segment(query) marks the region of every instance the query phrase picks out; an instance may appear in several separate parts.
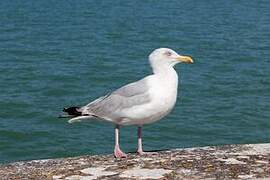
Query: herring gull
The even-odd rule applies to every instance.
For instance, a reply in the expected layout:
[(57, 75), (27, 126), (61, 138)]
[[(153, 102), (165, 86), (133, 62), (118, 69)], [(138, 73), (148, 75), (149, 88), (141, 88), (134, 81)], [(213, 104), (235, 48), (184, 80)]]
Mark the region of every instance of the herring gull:
[(133, 125), (138, 126), (138, 144), (137, 153), (140, 155), (144, 154), (142, 143), (142, 125), (152, 123), (161, 119), (169, 113), (173, 108), (176, 102), (178, 85), (178, 76), (173, 67), (178, 63), (182, 62), (185, 63), (193, 63), (192, 57), (187, 56), (183, 56), (168, 48), (160, 48), (153, 51), (149, 56), (149, 61), (153, 71), (153, 74), (149, 75), (138, 81), (126, 85), (108, 94), (97, 99), (82, 107), (74, 107), (64, 108), (63, 112), (66, 112), (71, 119), (67, 122), (71, 123), (80, 121), (84, 119), (97, 118), (115, 124), (115, 138), (114, 157), (119, 158), (128, 156), (120, 149), (119, 138), (119, 134), (120, 126)]

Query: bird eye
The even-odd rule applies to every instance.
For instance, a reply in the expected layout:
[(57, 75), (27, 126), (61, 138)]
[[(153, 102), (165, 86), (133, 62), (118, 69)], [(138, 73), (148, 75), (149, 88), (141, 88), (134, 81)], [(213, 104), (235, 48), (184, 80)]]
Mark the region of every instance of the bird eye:
[(165, 54), (167, 56), (171, 56), (173, 54), (169, 51), (166, 51)]

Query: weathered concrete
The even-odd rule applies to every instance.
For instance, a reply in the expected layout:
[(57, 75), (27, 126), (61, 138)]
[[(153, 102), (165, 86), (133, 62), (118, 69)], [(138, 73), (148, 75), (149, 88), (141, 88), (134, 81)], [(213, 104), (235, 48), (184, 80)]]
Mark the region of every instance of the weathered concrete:
[(128, 158), (119, 160), (110, 155), (96, 156), (85, 156), (73, 158), (52, 159), (44, 160), (37, 160), (26, 162), (18, 162), (0, 166), (0, 179), (65, 179), (69, 180), (86, 179), (262, 179), (270, 179), (270, 144), (256, 144), (252, 145), (231, 145), (212, 147), (178, 149), (167, 151), (163, 151), (153, 154), (148, 154), (141, 157), (135, 154), (129, 154)]

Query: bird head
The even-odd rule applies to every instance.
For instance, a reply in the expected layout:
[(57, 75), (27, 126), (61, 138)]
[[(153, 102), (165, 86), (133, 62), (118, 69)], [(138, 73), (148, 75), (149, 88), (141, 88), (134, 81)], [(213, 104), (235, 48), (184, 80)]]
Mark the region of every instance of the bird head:
[(155, 64), (160, 65), (167, 65), (172, 67), (173, 66), (176, 64), (181, 63), (193, 63), (193, 61), (191, 57), (189, 56), (180, 55), (171, 49), (167, 48), (157, 48), (159, 49), (155, 49), (149, 56), (149, 60), (152, 66)]

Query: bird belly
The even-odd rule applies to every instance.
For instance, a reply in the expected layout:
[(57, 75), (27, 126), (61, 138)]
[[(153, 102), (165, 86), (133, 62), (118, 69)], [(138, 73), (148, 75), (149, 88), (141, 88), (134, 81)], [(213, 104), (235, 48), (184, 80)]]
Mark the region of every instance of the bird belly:
[(116, 112), (118, 117), (122, 117), (117, 121), (117, 124), (122, 125), (138, 125), (149, 124), (159, 120), (165, 116), (170, 113), (174, 106), (176, 101), (177, 96), (178, 78), (176, 73), (174, 71), (165, 78), (158, 76), (153, 76), (148, 82), (148, 86), (151, 87), (148, 91), (151, 100), (148, 103), (131, 107), (126, 109), (121, 110), (120, 112)]
[(138, 125), (149, 124), (157, 121), (161, 119), (165, 116), (170, 113), (174, 106), (175, 105), (177, 92), (169, 93), (168, 92), (161, 95), (163, 93), (157, 92), (152, 94), (151, 102), (148, 103), (143, 105), (135, 106), (131, 108), (125, 110), (122, 117), (120, 122), (118, 123), (121, 125)]

